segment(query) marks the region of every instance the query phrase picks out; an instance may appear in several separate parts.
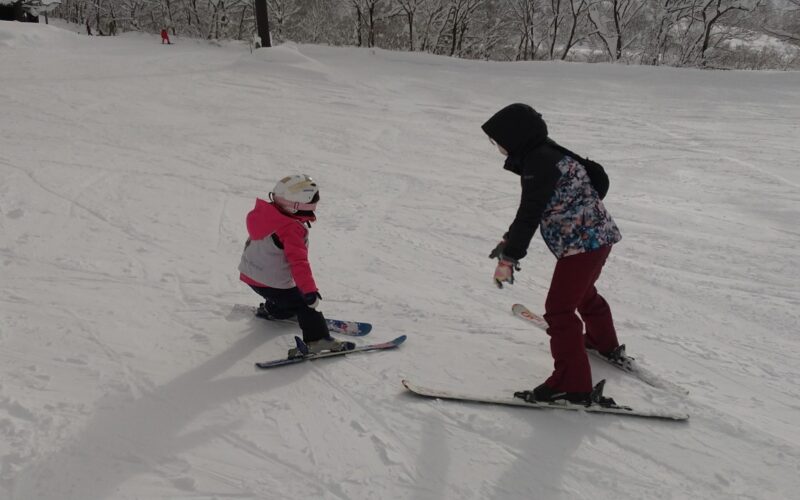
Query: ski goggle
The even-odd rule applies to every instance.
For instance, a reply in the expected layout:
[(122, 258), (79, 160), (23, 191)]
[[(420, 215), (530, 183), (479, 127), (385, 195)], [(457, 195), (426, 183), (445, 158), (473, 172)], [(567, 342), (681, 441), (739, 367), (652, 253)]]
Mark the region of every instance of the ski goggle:
[(318, 191), (309, 203), (294, 202), (273, 194), (271, 193), (272, 200), (282, 208), (287, 211), (294, 212), (302, 211), (313, 212), (316, 208), (318, 202), (320, 198)]

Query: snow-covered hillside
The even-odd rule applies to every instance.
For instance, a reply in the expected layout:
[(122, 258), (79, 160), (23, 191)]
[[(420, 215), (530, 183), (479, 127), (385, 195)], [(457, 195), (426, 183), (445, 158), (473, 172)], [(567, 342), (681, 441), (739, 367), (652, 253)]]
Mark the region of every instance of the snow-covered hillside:
[[(51, 26), (0, 23), (0, 499), (488, 499), (795, 498), (800, 487), (800, 228), (800, 73), (719, 72), (606, 65), (473, 62), (420, 54), (291, 45), (250, 53), (245, 45), (216, 46), (188, 39), (163, 47), (155, 36), (86, 37)], [(613, 185), (605, 202), (624, 234), (598, 283), (614, 310), (620, 337), (651, 371), (691, 390), (687, 398), (651, 388), (609, 367), (594, 365), (594, 377), (608, 379), (607, 394), (634, 406), (676, 405), (692, 415), (688, 423), (496, 407), (421, 399), (404, 392), (400, 379), (493, 392), (533, 388), (550, 373), (547, 336), (509, 314), (514, 301), (541, 310), (554, 261), (537, 235), (515, 285), (499, 291), (490, 283), (494, 265), (486, 256), (513, 218), (519, 190), (517, 177), (502, 170), (502, 159), (479, 128), (503, 104), (526, 101), (543, 113), (554, 139), (605, 164)], [(255, 373), (253, 362), (282, 356), (295, 329), (231, 313), (233, 304), (258, 302), (235, 271), (246, 235), (243, 216), (280, 178), (301, 171), (317, 178), (322, 194), (310, 255), (328, 316), (374, 322), (371, 341), (409, 335), (401, 349)]]

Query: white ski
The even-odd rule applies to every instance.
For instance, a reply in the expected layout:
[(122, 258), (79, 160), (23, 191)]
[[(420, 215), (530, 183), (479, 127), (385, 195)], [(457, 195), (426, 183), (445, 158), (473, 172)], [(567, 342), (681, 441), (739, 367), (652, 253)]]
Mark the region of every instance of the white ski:
[(630, 407), (617, 405), (611, 406), (602, 406), (598, 404), (585, 405), (562, 402), (547, 403), (541, 402), (527, 402), (510, 394), (489, 395), (474, 393), (467, 391), (438, 389), (420, 386), (408, 380), (401, 381), (406, 389), (420, 396), (433, 398), (464, 401), (468, 402), (542, 409), (581, 411), (588, 413), (606, 413), (620, 415), (681, 421), (687, 420), (689, 416), (686, 412), (662, 410), (637, 410)]
[[(587, 348), (587, 352), (592, 356), (609, 364), (636, 377), (645, 383), (651, 386), (684, 395), (689, 394), (688, 390), (674, 383), (664, 379), (654, 374), (636, 362), (634, 358), (629, 358), (629, 362), (624, 366), (614, 363), (602, 355), (597, 350)], [(513, 304), (511, 313), (533, 324), (546, 332), (548, 325), (544, 318), (532, 312), (525, 306), (521, 304)]]

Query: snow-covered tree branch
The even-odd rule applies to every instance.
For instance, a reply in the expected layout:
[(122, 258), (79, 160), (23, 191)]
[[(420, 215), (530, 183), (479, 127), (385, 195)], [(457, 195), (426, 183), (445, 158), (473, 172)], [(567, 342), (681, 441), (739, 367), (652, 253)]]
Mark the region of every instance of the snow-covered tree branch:
[[(753, 57), (747, 46), (756, 35), (767, 36), (776, 41), (800, 43), (800, 0), (267, 0), (271, 31), (276, 40), (376, 47), (397, 50), (418, 50), (451, 56), (505, 60), (568, 60), (619, 61), (705, 67), (723, 65), (735, 58), (736, 50)], [(101, 35), (112, 35), (128, 30), (155, 32), (167, 27), (174, 35), (213, 39), (251, 40), (256, 30), (253, 0), (64, 0), (54, 13)]]

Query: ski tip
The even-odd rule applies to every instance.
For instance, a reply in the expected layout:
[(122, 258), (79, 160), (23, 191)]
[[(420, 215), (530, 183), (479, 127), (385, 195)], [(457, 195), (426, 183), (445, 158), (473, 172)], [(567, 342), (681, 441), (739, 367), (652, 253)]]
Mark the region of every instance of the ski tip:
[(401, 382), (405, 389), (415, 394), (421, 395), (425, 395), (425, 389), (420, 386), (415, 384), (408, 379), (401, 379)]
[(403, 343), (407, 340), (407, 335), (401, 335), (390, 342), (394, 344), (396, 345), (399, 345)]

